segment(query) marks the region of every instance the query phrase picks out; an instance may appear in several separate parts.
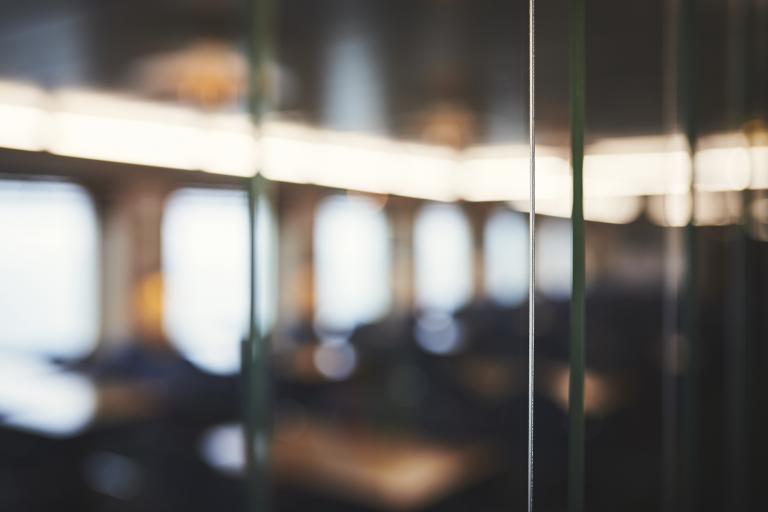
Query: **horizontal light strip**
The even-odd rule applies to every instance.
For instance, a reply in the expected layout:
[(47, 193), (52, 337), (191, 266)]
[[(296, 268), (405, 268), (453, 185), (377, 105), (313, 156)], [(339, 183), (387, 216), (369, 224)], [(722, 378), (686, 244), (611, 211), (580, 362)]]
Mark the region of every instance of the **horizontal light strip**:
[[(205, 113), (189, 107), (173, 106), (102, 93), (73, 90), (48, 92), (34, 86), (0, 81), (0, 147), (33, 151), (45, 151), (65, 156), (249, 177), (259, 168), (272, 180), (445, 201), (510, 201), (521, 207), (527, 196), (528, 182), (527, 146), (478, 146), (459, 151), (437, 146), (396, 141), (384, 138), (332, 132), (283, 122), (267, 121), (259, 137), (245, 114)], [(606, 139), (589, 147), (585, 162), (585, 192), (587, 199), (587, 217), (608, 222), (627, 222), (636, 207), (600, 207), (600, 198), (625, 198), (654, 195), (676, 195), (686, 192), (690, 171), (689, 159), (675, 136)], [(704, 192), (768, 188), (768, 146), (750, 146), (743, 136), (730, 134), (705, 138), (696, 157), (698, 190)], [(537, 198), (541, 201), (543, 213), (565, 211), (565, 201), (570, 195), (570, 168), (565, 154), (554, 148), (539, 147), (537, 158)]]
[(265, 125), (261, 138), (261, 146), (264, 152), (263, 171), (268, 178), (278, 181), (312, 184), (368, 192), (389, 194), (443, 201), (450, 201), (458, 199), (453, 182), (457, 173), (458, 163), (455, 152), (443, 147), (396, 142), (387, 139), (348, 134), (343, 134), (273, 122)]
[[(626, 197), (594, 197), (585, 199), (584, 212), (585, 220), (604, 223), (619, 224), (630, 223), (639, 217), (643, 210), (644, 204), (643, 198), (639, 196), (628, 196)], [(571, 196), (562, 198), (545, 198), (536, 200), (536, 213), (552, 217), (571, 218)], [(529, 202), (522, 200), (510, 201), (511, 206), (518, 211), (529, 212)]]

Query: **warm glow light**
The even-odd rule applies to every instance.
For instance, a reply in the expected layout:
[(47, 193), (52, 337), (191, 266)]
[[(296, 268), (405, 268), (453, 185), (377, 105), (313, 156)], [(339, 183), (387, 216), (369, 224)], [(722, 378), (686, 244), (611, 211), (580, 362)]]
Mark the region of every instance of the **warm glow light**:
[[(37, 151), (45, 150), (65, 156), (250, 177), (259, 170), (272, 180), (442, 201), (524, 201), (528, 194), (528, 155), (526, 146), (474, 146), (460, 152), (446, 147), (397, 141), (388, 138), (336, 132), (270, 120), (264, 122), (259, 139), (247, 114), (205, 113), (194, 109), (102, 93), (68, 90), (48, 93), (36, 87), (12, 82), (0, 82), (0, 115), (5, 121), (0, 128), (0, 147)], [(691, 160), (679, 135), (604, 139), (588, 146), (585, 157), (584, 182), (588, 219), (618, 223), (634, 217), (636, 201), (628, 200), (625, 206), (611, 206), (603, 199), (686, 194), (690, 188)], [(722, 134), (703, 137), (696, 158), (696, 190), (713, 192), (768, 188), (768, 141), (737, 134)], [(537, 193), (543, 213), (567, 216), (567, 209), (558, 198), (570, 197), (570, 171), (566, 153), (540, 145), (537, 149)], [(679, 214), (663, 222), (679, 223)]]
[[(695, 211), (693, 219), (696, 225), (709, 226), (718, 226), (738, 223), (741, 216), (741, 196), (737, 191), (717, 192), (697, 191), (695, 199)], [(659, 196), (650, 197), (648, 201), (648, 216), (651, 221), (659, 225), (670, 227), (681, 227), (687, 225), (691, 217), (692, 203), (690, 194), (671, 194)]]
[(691, 213), (691, 202), (689, 194), (681, 193), (683, 194), (673, 194), (650, 197), (648, 201), (648, 217), (656, 224), (668, 227), (681, 227), (686, 225), (689, 221)]
[[(503, 146), (495, 147), (469, 148), (462, 157), (460, 173), (457, 179), (457, 192), (460, 197), (469, 201), (510, 201), (528, 199), (529, 167), (527, 148), (514, 146)], [(537, 197), (558, 197), (566, 191), (570, 182), (568, 162), (564, 158), (554, 155), (547, 155), (545, 149), (541, 148), (536, 167), (537, 177)]]
[[(590, 221), (617, 224), (622, 224), (634, 221), (641, 213), (643, 206), (642, 198), (634, 196), (618, 197), (604, 196), (606, 197), (586, 197), (584, 204), (584, 219)], [(572, 201), (570, 191), (559, 198), (551, 198), (537, 199), (536, 210), (539, 214), (556, 217), (567, 218), (571, 216)], [(527, 212), (529, 208), (529, 201), (512, 201), (511, 205), (517, 210)]]
[(714, 191), (744, 190), (749, 186), (751, 181), (750, 162), (750, 154), (748, 149), (744, 147), (737, 147), (733, 148), (717, 148), (701, 150), (696, 156), (696, 186), (697, 190)]
[(247, 116), (231, 114), (206, 115), (202, 120), (203, 130), (200, 134), (200, 154), (199, 167), (204, 171), (212, 173), (247, 177), (253, 175), (258, 167), (258, 144), (254, 128)]
[(39, 107), (45, 99), (45, 93), (38, 88), (30, 85), (7, 82), (0, 82), (0, 117), (3, 121), (0, 125), (0, 147), (34, 151), (44, 150), (44, 131), (48, 121), (46, 112)]
[(257, 168), (257, 146), (252, 125), (247, 116), (240, 114), (205, 114), (191, 108), (165, 105), (102, 93), (72, 90), (63, 90), (49, 95), (33, 87), (0, 81), (0, 115), (5, 121), (0, 128), (0, 147), (38, 151), (45, 150), (64, 156), (185, 170), (203, 170), (208, 172), (241, 176), (252, 176)]
[(750, 159), (752, 171), (751, 174), (751, 182), (750, 187), (753, 189), (768, 189), (768, 147), (762, 146), (750, 148)]
[(49, 150), (53, 153), (65, 156), (179, 169), (194, 169), (196, 159), (194, 153), (198, 146), (199, 135), (195, 129), (184, 125), (160, 124), (145, 120), (112, 118), (72, 113), (55, 113), (53, 117), (52, 141)]
[(453, 152), (445, 148), (417, 144), (399, 143), (382, 138), (335, 133), (279, 123), (271, 123), (265, 127), (262, 139), (263, 157), (263, 172), (268, 178), (278, 181), (294, 182), (383, 194), (389, 194), (443, 201), (455, 200), (457, 196), (453, 186), (453, 180), (458, 165)]
[(690, 167), (686, 153), (676, 152), (601, 154), (586, 155), (584, 165), (584, 182), (585, 194), (592, 196), (634, 196), (662, 194), (688, 184), (690, 173)]

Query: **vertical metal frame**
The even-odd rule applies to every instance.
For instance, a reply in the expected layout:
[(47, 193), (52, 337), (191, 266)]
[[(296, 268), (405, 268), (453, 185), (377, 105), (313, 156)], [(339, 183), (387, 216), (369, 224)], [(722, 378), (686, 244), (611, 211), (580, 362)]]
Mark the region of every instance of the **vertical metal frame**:
[(584, 507), (584, 386), (585, 364), (585, 237), (583, 203), (583, 177), (585, 110), (585, 37), (586, 9), (585, 0), (570, 0), (569, 76), (570, 86), (570, 120), (572, 187), (572, 281), (570, 317), (569, 435), (568, 484), (568, 512), (581, 512)]

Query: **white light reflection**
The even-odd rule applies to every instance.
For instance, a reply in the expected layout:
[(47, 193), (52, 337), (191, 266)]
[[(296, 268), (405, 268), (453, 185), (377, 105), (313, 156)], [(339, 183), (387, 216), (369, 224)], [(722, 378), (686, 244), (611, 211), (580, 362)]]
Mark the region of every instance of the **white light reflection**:
[(454, 353), (460, 348), (463, 340), (463, 330), (461, 324), (455, 320), (451, 314), (445, 312), (435, 311), (427, 311), (419, 316), (416, 323), (414, 335), (417, 342), (421, 348), (430, 353), (441, 355), (446, 355)]
[[(695, 195), (695, 201), (694, 224), (701, 226), (719, 226), (738, 223), (741, 217), (741, 199), (738, 191), (722, 192), (712, 192), (698, 191)], [(648, 218), (656, 224), (667, 227), (681, 227), (687, 225), (690, 220), (693, 202), (690, 194), (671, 194), (662, 196), (655, 196), (648, 198)]]
[(100, 160), (183, 169), (193, 169), (197, 159), (196, 152), (201, 144), (200, 119), (192, 109), (159, 105), (154, 103), (123, 98), (116, 99), (109, 95), (66, 90), (59, 93), (53, 98), (57, 109), (52, 115), (49, 150), (56, 154)]
[[(471, 201), (500, 201), (523, 200), (528, 197), (529, 164), (526, 147), (510, 146), (490, 146), (471, 148), (461, 154), (461, 166), (456, 178), (456, 186), (459, 197)], [(566, 196), (570, 186), (569, 166), (566, 160), (560, 156), (547, 154), (547, 148), (537, 148), (537, 198), (556, 197)]]
[[(322, 109), (325, 124), (339, 130), (361, 130), (379, 132), (384, 131), (386, 115), (383, 100), (384, 95), (382, 90), (383, 78), (378, 68), (375, 47), (369, 31), (357, 10), (351, 9), (335, 18), (334, 27), (331, 31), (332, 37), (327, 51), (324, 76)], [(351, 2), (348, 6), (354, 6), (357, 2)]]
[[(626, 196), (624, 197), (584, 197), (584, 218), (588, 221), (615, 224), (627, 224), (638, 218), (643, 208), (642, 197)], [(559, 198), (537, 199), (536, 208), (537, 214), (562, 218), (571, 218), (572, 200), (570, 194)], [(509, 203), (517, 210), (527, 212), (529, 207), (528, 201), (513, 201)]]
[(3, 121), (0, 125), (0, 147), (34, 151), (40, 151), (45, 148), (44, 139), (44, 132), (49, 122), (48, 113), (40, 107), (47, 98), (43, 90), (35, 86), (26, 84), (0, 81), (0, 117)]
[(686, 225), (689, 221), (692, 209), (692, 202), (689, 194), (671, 194), (667, 195), (648, 197), (648, 218), (656, 224), (668, 227), (681, 227)]
[(316, 323), (322, 331), (348, 333), (358, 325), (373, 321), (383, 316), (388, 310), (392, 301), (389, 228), (380, 204), (364, 197), (332, 196), (322, 202), (317, 211), (314, 230), (315, 278), (314, 286), (317, 299)]
[(526, 299), (528, 290), (528, 226), (525, 218), (518, 213), (505, 209), (498, 209), (486, 220), (484, 236), (485, 249), (483, 253), (485, 259), (484, 266), (484, 277), (486, 293), (496, 301), (504, 305), (513, 306), (521, 303)]
[(0, 359), (0, 423), (7, 426), (37, 433), (52, 437), (65, 437), (75, 435), (87, 426), (95, 414), (96, 406), (96, 393), (94, 388), (86, 378), (72, 374), (63, 373), (51, 365), (38, 358), (15, 356), (5, 352)]
[(705, 149), (696, 154), (696, 188), (700, 191), (737, 191), (745, 189), (750, 185), (751, 178), (749, 150), (743, 147), (729, 148)]
[(382, 194), (391, 194), (445, 201), (457, 199), (453, 182), (458, 164), (453, 150), (421, 144), (399, 143), (380, 137), (338, 133), (281, 123), (271, 123), (264, 128), (261, 142), (263, 150), (263, 171), (265, 176), (276, 181), (302, 183)]
[[(7, 81), (0, 83), (0, 113), (6, 121), (0, 129), (0, 147), (37, 151), (44, 150), (66, 156), (250, 177), (259, 167), (260, 154), (264, 152), (263, 173), (273, 180), (435, 200), (502, 201), (524, 200), (527, 193), (527, 160), (524, 148), (503, 146), (474, 147), (458, 152), (447, 148), (316, 129), (266, 120), (259, 144), (254, 143), (254, 131), (246, 114), (206, 113), (187, 107), (165, 105), (117, 95), (76, 90), (46, 92), (33, 86)], [(691, 166), (680, 136), (609, 138), (588, 146), (585, 158), (585, 194), (587, 198), (642, 196), (685, 193), (689, 187)], [(696, 158), (698, 191), (723, 191), (768, 188), (768, 141), (764, 135), (719, 134), (703, 137)], [(570, 196), (570, 178), (566, 154), (559, 148), (537, 147), (538, 195), (541, 199)]]
[(84, 462), (84, 478), (90, 488), (102, 494), (123, 500), (127, 500), (133, 498), (141, 491), (144, 484), (143, 468), (136, 460), (113, 452), (100, 451), (88, 455)]
[(0, 239), (3, 245), (0, 251), (0, 349), (52, 357), (76, 358), (88, 354), (96, 345), (99, 325), (98, 278), (98, 226), (92, 200), (83, 188), (69, 183), (2, 180), (0, 184)]
[(200, 453), (203, 459), (214, 468), (224, 473), (235, 475), (241, 473), (245, 466), (245, 451), (243, 430), (241, 424), (224, 424), (212, 428), (205, 432), (200, 442)]
[(203, 369), (217, 373), (231, 373), (238, 370), (240, 359), (240, 343), (246, 332), (248, 315), (249, 271), (248, 257), (249, 229), (246, 196), (244, 192), (232, 190), (186, 189), (175, 193), (168, 201), (163, 222), (163, 270), (165, 278), (165, 325), (171, 339), (184, 356)]
[(768, 140), (765, 140), (767, 146), (755, 147), (750, 148), (751, 164), (751, 171), (752, 169), (750, 188), (759, 190), (768, 189)]
[(542, 219), (538, 224), (538, 231), (536, 239), (536, 276), (538, 288), (544, 296), (553, 300), (566, 300), (570, 297), (571, 287), (571, 274), (572, 266), (571, 249), (572, 239), (570, 222), (565, 219)]
[(414, 224), (414, 254), (416, 302), (419, 309), (452, 312), (469, 301), (473, 292), (472, 271), (472, 238), (469, 223), (463, 212), (458, 206), (451, 204), (429, 204), (419, 211)]
[(353, 346), (348, 343), (322, 343), (314, 350), (313, 357), (314, 364), (319, 373), (328, 379), (338, 381), (348, 379), (353, 373), (357, 364), (357, 354)]

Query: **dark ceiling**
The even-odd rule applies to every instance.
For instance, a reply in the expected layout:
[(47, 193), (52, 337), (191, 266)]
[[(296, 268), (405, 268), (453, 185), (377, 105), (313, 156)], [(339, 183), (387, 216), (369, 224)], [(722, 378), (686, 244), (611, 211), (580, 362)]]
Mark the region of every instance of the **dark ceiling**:
[[(337, 35), (350, 27), (365, 43), (367, 59), (377, 78), (377, 93), (385, 111), (384, 130), (399, 137), (420, 137), (420, 118), (446, 104), (468, 115), (458, 118), (470, 124), (474, 141), (521, 141), (525, 132), (527, 73), (527, 1), (471, 0), (281, 0), (276, 23), (278, 59), (290, 86), (277, 108), (287, 116), (318, 124), (327, 123), (324, 107), (330, 83), (327, 79), (330, 49)], [(75, 84), (117, 89), (130, 87), (128, 75), (141, 58), (173, 50), (195, 40), (210, 39), (228, 41), (242, 49), (249, 24), (245, 0), (48, 0), (18, 2), (5, 0), (0, 18), (0, 76), (36, 81), (48, 86)], [(590, 0), (587, 15), (587, 100), (588, 130), (591, 137), (662, 133), (670, 129), (664, 91), (674, 80), (674, 69), (665, 69), (665, 38), (670, 1), (625, 2)], [(746, 73), (727, 58), (729, 15), (727, 0), (699, 0), (698, 24), (697, 86), (703, 132), (727, 128), (727, 105), (733, 110), (734, 84), (746, 91), (736, 101), (749, 112), (764, 106), (765, 96), (765, 11), (750, 11), (742, 31), (741, 53)], [(558, 144), (566, 140), (568, 113), (568, 0), (539, 1), (537, 9), (537, 113), (540, 141)], [(348, 90), (369, 86), (363, 73), (346, 77)], [(348, 97), (352, 111), (357, 107), (358, 96)], [(363, 119), (355, 129), (370, 130)], [(734, 69), (742, 75), (741, 81), (734, 79)]]

